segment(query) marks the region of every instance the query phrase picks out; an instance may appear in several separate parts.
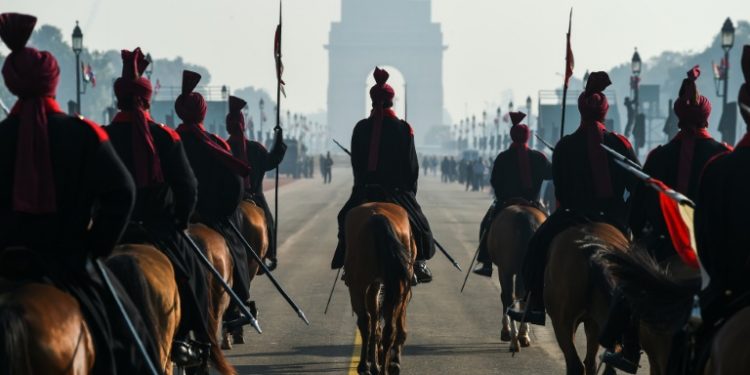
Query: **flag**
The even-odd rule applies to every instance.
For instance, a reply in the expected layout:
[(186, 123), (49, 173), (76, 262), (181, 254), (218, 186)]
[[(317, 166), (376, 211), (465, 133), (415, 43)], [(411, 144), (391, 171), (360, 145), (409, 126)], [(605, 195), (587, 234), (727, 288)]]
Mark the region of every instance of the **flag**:
[(96, 77), (94, 72), (93, 69), (90, 64), (87, 64), (86, 69), (86, 74), (88, 77), (88, 81), (90, 81), (92, 88), (95, 87), (96, 87)]
[(277, 79), (277, 83), (279, 87), (282, 94), (286, 97), (285, 91), (284, 87), (285, 83), (282, 78), (284, 68), (282, 60), (281, 44), (282, 40), (282, 20), (281, 5), (280, 3), (279, 16), (279, 23), (277, 27), (275, 32), (274, 43), (274, 53)]
[(160, 80), (158, 78), (154, 87), (154, 93), (153, 95), (155, 98), (161, 88)]
[(573, 74), (574, 64), (574, 58), (572, 49), (571, 44), (571, 37), (572, 15), (572, 7), (570, 11), (569, 22), (569, 26), (567, 34), (566, 58), (565, 59), (566, 63), (565, 68), (565, 78), (564, 85), (566, 89), (569, 85), (569, 81)]
[(674, 248), (684, 263), (693, 268), (699, 269), (700, 266), (697, 255), (697, 249), (693, 224), (694, 213), (694, 209), (688, 202), (676, 200), (666, 194), (670, 188), (660, 181), (652, 178), (648, 182), (658, 186), (659, 202), (664, 220)]
[(713, 60), (712, 62), (712, 67), (714, 78), (715, 79), (721, 79), (722, 77), (721, 69), (718, 64), (716, 64)]

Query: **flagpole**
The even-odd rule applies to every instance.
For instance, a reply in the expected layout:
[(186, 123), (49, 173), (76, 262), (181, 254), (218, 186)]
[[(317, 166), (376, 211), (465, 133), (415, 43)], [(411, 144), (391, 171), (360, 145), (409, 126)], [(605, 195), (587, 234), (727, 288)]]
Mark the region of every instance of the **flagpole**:
[(566, 47), (566, 69), (564, 75), (564, 81), (562, 103), (561, 116), (560, 135), (560, 139), (562, 139), (564, 135), (567, 94), (569, 84), (569, 80), (572, 75), (573, 64), (573, 58), (570, 40), (571, 35), (572, 17), (572, 6), (571, 8), (569, 18), (569, 26), (566, 38), (567, 42)]
[[(274, 224), (274, 238), (277, 255), (278, 253), (278, 228), (279, 218), (278, 214), (279, 206), (279, 166), (277, 165), (275, 172), (275, 185)], [(281, 130), (280, 121), (281, 105), (280, 107), (281, 93), (281, 77), (277, 67), (277, 94), (276, 117), (276, 126), (274, 130), (277, 134)], [(282, 4), (280, 0), (279, 5), (279, 23), (278, 30), (279, 34), (278, 39), (278, 51), (279, 57), (274, 60), (278, 62), (280, 60), (281, 46)]]

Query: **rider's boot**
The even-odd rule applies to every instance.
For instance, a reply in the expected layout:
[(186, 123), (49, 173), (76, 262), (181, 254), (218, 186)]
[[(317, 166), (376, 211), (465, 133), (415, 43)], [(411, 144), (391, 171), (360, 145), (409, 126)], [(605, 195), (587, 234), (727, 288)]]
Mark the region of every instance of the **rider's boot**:
[(541, 293), (532, 293), (524, 304), (521, 304), (508, 310), (508, 316), (515, 321), (529, 323), (537, 325), (545, 325), (546, 317), (543, 298), (542, 298)]
[(493, 270), (492, 263), (486, 262), (483, 263), (473, 270), (474, 273), (481, 276), (490, 277), (492, 276)]
[(414, 270), (414, 275), (416, 276), (418, 283), (428, 283), (432, 281), (432, 275), (431, 270), (426, 266), (426, 261), (422, 260), (417, 260), (414, 264), (413, 268)]

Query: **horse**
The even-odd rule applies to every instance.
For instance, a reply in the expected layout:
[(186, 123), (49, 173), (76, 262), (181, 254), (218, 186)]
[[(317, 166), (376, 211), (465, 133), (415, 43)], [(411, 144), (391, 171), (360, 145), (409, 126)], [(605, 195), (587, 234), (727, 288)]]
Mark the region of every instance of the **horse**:
[(0, 337), (0, 373), (19, 375), (46, 374), (75, 375), (91, 375), (95, 358), (95, 350), (92, 337), (77, 300), (71, 295), (51, 285), (33, 282), (13, 283), (0, 280)]
[(402, 207), (391, 203), (371, 202), (355, 207), (348, 212), (345, 223), (346, 242), (345, 271), (352, 307), (357, 316), (357, 325), (363, 342), (358, 369), (358, 374), (400, 374), (401, 353), (406, 339), (406, 308), (411, 295), (411, 282), (413, 275), (413, 267), (416, 257), (416, 245), (411, 233), (408, 215)]
[[(608, 287), (601, 268), (592, 262), (592, 257), (600, 243), (626, 252), (630, 241), (615, 227), (609, 224), (596, 222), (577, 225), (566, 229), (554, 237), (549, 249), (544, 278), (544, 303), (552, 322), (556, 338), (565, 358), (567, 374), (587, 374), (592, 375), (596, 373), (596, 357), (599, 347), (598, 341), (600, 330), (606, 322), (609, 310), (609, 300)], [(584, 326), (587, 343), (586, 355), (582, 364), (574, 344), (575, 331), (582, 322)], [(608, 367), (604, 372), (612, 372)]]
[(501, 286), (501, 300), (503, 311), (501, 341), (511, 341), (510, 351), (517, 352), (520, 347), (528, 347), (530, 343), (528, 323), (522, 323), (519, 331), (515, 322), (511, 321), (506, 313), (518, 296), (524, 296), (525, 292), (520, 277), (515, 277), (520, 271), (524, 256), (530, 240), (538, 228), (547, 218), (546, 213), (532, 206), (525, 204), (513, 204), (503, 209), (493, 221), (487, 234), (487, 246), (490, 259), (498, 268), (498, 275)]
[[(694, 301), (694, 297), (700, 288), (700, 271), (688, 267), (676, 256), (659, 263), (655, 260), (642, 247), (633, 247), (629, 252), (620, 252), (605, 248), (599, 250), (597, 260), (624, 294), (640, 321), (639, 329), (641, 345), (648, 356), (652, 375), (661, 375), (667, 373), (674, 335), (678, 333), (689, 320)], [(745, 344), (746, 338), (750, 331), (750, 308), (744, 308), (735, 313), (716, 331), (708, 351), (708, 357), (706, 363), (694, 363), (698, 372), (709, 375), (745, 374), (750, 368), (750, 351)], [(648, 289), (648, 293), (641, 292)]]
[[(225, 359), (222, 349), (227, 342), (222, 325), (222, 318), (230, 305), (230, 297), (213, 274), (208, 273), (210, 309), (209, 307), (210, 326), (215, 334), (211, 335), (212, 343), (210, 351), (210, 358), (216, 369), (222, 375), (236, 374), (236, 369)], [(197, 223), (189, 225), (188, 234), (202, 249), (208, 260), (219, 273), (227, 284), (231, 287), (233, 280), (232, 270), (233, 266), (233, 261), (226, 242), (223, 236), (214, 230), (203, 224)], [(216, 345), (213, 339), (217, 339), (222, 338), (222, 345)]]
[(150, 331), (156, 335), (154, 340), (158, 347), (161, 370), (167, 375), (172, 374), (173, 369), (170, 355), (173, 341), (181, 317), (180, 302), (175, 276), (174, 268), (167, 257), (156, 248), (150, 245), (142, 244), (124, 244), (116, 247), (113, 252), (105, 261), (107, 266), (117, 278), (141, 314)]
[[(265, 259), (269, 245), (269, 241), (267, 229), (267, 224), (264, 210), (259, 206), (252, 202), (248, 201), (242, 201), (239, 206), (242, 217), (241, 225), (239, 229), (243, 237), (252, 247), (261, 259)], [(232, 339), (231, 343), (227, 337), (223, 340), (225, 344), (224, 349), (231, 349), (231, 344), (245, 344), (242, 327), (239, 327), (228, 334)], [(253, 257), (249, 257), (248, 261), (249, 275), (249, 280), (252, 282), (256, 275), (261, 274), (261, 270), (260, 265)], [(251, 304), (251, 310), (257, 311), (254, 307), (254, 300)]]

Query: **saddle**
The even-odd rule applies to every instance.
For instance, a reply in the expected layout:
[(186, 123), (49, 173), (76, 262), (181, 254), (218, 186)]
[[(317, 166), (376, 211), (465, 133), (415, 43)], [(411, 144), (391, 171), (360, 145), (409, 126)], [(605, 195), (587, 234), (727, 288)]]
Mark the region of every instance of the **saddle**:
[(534, 200), (528, 200), (524, 198), (520, 197), (513, 197), (515, 198), (510, 198), (503, 201), (497, 206), (499, 208), (498, 213), (500, 209), (501, 210), (510, 206), (516, 205), (520, 206), (531, 207), (539, 210), (547, 214), (549, 213), (547, 207), (541, 202)]

